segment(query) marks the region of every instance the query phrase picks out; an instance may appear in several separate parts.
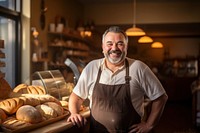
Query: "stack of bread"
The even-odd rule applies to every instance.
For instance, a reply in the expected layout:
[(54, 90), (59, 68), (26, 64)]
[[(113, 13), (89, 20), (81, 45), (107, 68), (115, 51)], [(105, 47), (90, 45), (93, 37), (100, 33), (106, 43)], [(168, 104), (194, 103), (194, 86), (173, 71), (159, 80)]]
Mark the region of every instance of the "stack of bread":
[(46, 92), (44, 88), (40, 86), (36, 86), (23, 84), (21, 84), (16, 87), (13, 90), (9, 95), (9, 98), (0, 101), (0, 124), (7, 129), (9, 129), (13, 130), (22, 128), (35, 124), (51, 119), (56, 118), (60, 116), (66, 116), (66, 114), (70, 112), (64, 110), (60, 101), (54, 97), (46, 94)]

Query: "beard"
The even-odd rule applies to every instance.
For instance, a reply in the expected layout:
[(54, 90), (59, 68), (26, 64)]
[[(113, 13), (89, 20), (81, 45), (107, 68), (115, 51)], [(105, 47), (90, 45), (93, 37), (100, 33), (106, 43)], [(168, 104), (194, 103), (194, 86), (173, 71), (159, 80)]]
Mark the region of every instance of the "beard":
[[(121, 63), (121, 60), (122, 62), (125, 58), (127, 54), (127, 52), (125, 51), (121, 52), (123, 51), (117, 50), (110, 50), (112, 51), (104, 52), (103, 52), (106, 59), (113, 64), (117, 64)], [(121, 56), (113, 58), (112, 57), (111, 59), (110, 54), (114, 54), (113, 53)]]

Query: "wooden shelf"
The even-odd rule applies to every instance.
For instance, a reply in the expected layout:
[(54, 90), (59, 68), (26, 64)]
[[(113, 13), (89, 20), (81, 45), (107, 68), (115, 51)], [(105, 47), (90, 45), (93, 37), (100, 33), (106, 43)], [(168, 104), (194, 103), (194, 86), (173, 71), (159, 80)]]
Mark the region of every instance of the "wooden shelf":
[(5, 58), (5, 53), (3, 53), (0, 49), (0, 58)]
[(69, 40), (73, 40), (86, 43), (87, 44), (89, 44), (89, 41), (83, 38), (79, 35), (77, 33), (77, 35), (64, 32), (61, 33), (57, 32), (48, 32), (49, 35), (57, 36), (57, 37)]
[(42, 59), (37, 59), (37, 61), (33, 61), (31, 62), (38, 63), (48, 62), (48, 59), (46, 58), (40, 58)]
[(0, 40), (0, 48), (4, 48), (4, 40)]
[(69, 49), (79, 50), (88, 51), (89, 49), (89, 47), (82, 45), (79, 43), (77, 45), (75, 44), (68, 45), (67, 43), (63, 43), (60, 45), (56, 45), (55, 43), (51, 43), (50, 45), (49, 43), (49, 47), (55, 47), (53, 48), (57, 47), (61, 47)]
[(1, 62), (0, 60), (0, 67), (5, 67), (6, 66), (5, 62)]

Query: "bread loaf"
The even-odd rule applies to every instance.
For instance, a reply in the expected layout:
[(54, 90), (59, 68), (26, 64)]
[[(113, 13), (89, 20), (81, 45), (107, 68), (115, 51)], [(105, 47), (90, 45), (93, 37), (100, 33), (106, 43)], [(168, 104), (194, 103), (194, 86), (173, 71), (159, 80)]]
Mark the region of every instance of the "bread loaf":
[(31, 123), (33, 124), (38, 123), (42, 121), (42, 116), (38, 110), (34, 107), (29, 105), (25, 105), (21, 107), (17, 110), (16, 115), (17, 120), (20, 120), (26, 122)]
[(43, 104), (41, 105), (36, 106), (36, 108), (46, 120), (47, 120), (51, 118), (56, 118), (57, 116), (57, 112), (56, 114), (55, 110), (50, 107), (46, 105)]
[(14, 88), (13, 91), (14, 92), (16, 92), (22, 94), (36, 94), (41, 95), (46, 94), (46, 93), (45, 89), (41, 86), (28, 85), (24, 84), (20, 84)]
[(63, 107), (68, 108), (68, 102), (63, 100), (60, 101), (60, 102), (62, 106)]
[(6, 120), (7, 116), (5, 112), (1, 109), (0, 110), (0, 124)]
[(26, 122), (18, 120), (14, 117), (8, 117), (2, 124), (2, 126), (8, 129), (14, 130), (26, 127), (32, 124), (29, 123), (26, 123)]
[(64, 110), (63, 107), (54, 102), (47, 102), (43, 104), (46, 105), (50, 107), (56, 112), (57, 116), (62, 116), (64, 114)]
[(9, 93), (13, 91), (12, 90), (10, 86), (7, 81), (3, 78), (1, 76), (0, 81), (0, 99), (3, 99), (1, 100), (9, 98)]
[(18, 97), (23, 100), (24, 105), (27, 105), (36, 106), (40, 104), (40, 100), (38, 98), (30, 97)]
[(4, 110), (5, 113), (10, 115), (15, 113), (18, 109), (20, 107), (23, 105), (23, 100), (19, 98), (11, 98), (4, 100), (0, 102), (0, 107), (3, 111)]

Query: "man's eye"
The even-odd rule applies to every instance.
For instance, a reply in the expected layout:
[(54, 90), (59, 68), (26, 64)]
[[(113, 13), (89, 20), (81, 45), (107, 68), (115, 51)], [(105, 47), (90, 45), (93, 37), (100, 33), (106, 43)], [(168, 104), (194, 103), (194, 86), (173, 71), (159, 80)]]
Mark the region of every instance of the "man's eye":
[(123, 46), (124, 44), (125, 43), (120, 43), (122, 42), (118, 43), (118, 45)]
[(107, 43), (107, 46), (112, 46), (112, 43)]

